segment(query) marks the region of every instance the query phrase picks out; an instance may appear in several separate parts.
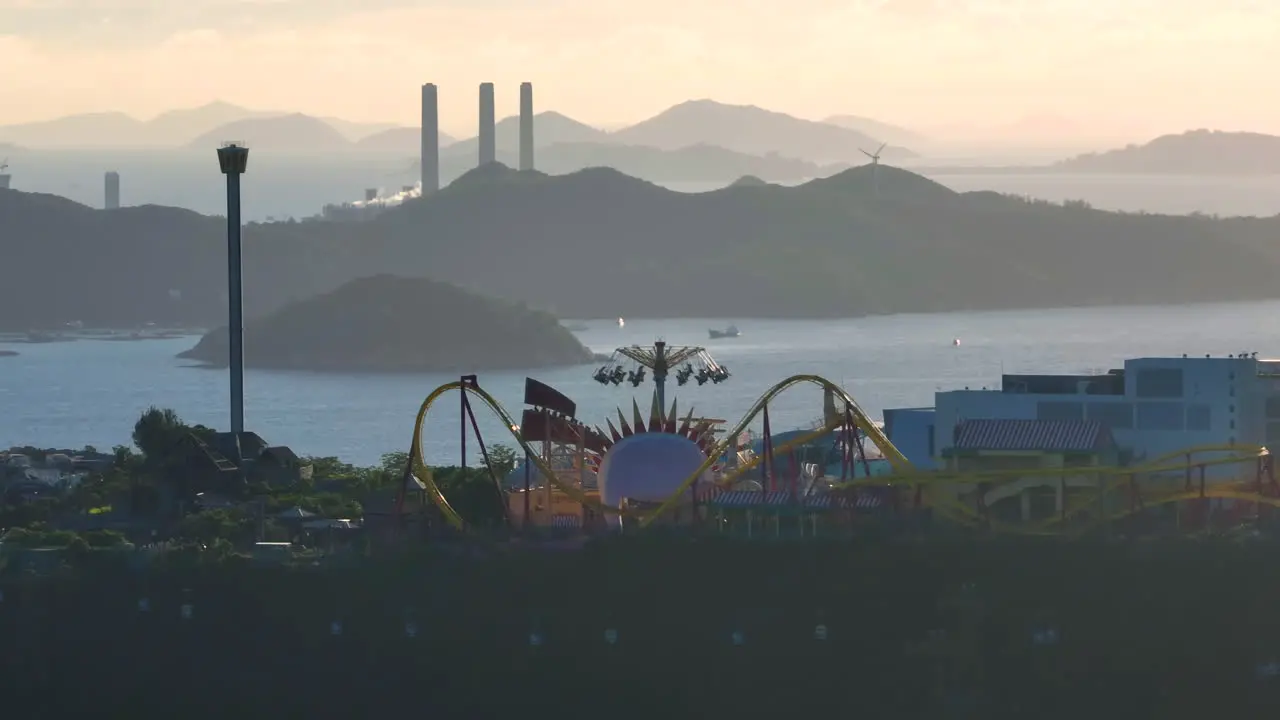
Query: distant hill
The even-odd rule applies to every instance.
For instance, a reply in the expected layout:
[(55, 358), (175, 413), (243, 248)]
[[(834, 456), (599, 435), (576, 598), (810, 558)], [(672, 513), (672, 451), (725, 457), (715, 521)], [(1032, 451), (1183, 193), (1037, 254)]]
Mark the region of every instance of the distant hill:
[(190, 149), (216, 148), (225, 141), (241, 141), (251, 148), (279, 152), (313, 152), (350, 150), (354, 145), (334, 128), (320, 119), (301, 114), (245, 119), (220, 126), (198, 137), (186, 146)]
[[(340, 372), (432, 372), (535, 368), (591, 362), (593, 355), (555, 317), (520, 305), (477, 295), (445, 283), (424, 279), (381, 275), (352, 281), (329, 293), (291, 304), (245, 325), (245, 361), (247, 367)], [(206, 334), (194, 347), (178, 356), (218, 366), (227, 365), (227, 331), (225, 326)], [(406, 317), (414, 317), (411, 333), (406, 331)]]
[[(841, 168), (776, 156), (763, 157), (745, 154), (710, 145), (701, 144), (674, 150), (596, 142), (556, 143), (538, 150), (536, 166), (540, 171), (554, 175), (566, 174), (589, 168), (608, 167), (637, 178), (660, 183), (696, 182), (719, 183), (744, 175), (757, 175), (772, 181), (793, 182), (830, 174)], [(463, 175), (475, 167), (476, 159), (469, 154), (442, 158), (442, 176), (446, 181)], [(518, 152), (511, 150), (499, 152), (498, 161), (509, 166), (518, 165)]]
[[(215, 101), (199, 107), (167, 111), (145, 122), (122, 113), (95, 113), (74, 115), (47, 121), (5, 126), (0, 126), (0, 142), (11, 142), (31, 148), (70, 149), (85, 148), (152, 148), (181, 147), (226, 125), (246, 120), (285, 117), (291, 113), (248, 109), (230, 103)], [(336, 130), (346, 140), (353, 141), (395, 126), (389, 124), (357, 123), (335, 118), (322, 118), (323, 122)]]
[[(355, 143), (357, 149), (375, 152), (395, 153), (415, 157), (421, 152), (421, 127), (395, 127), (366, 136)], [(441, 148), (448, 146), (455, 142), (454, 137), (442, 132), (438, 132), (439, 144)]]
[(744, 175), (728, 185), (727, 188), (756, 187), (765, 187), (771, 184), (758, 177), (750, 175)]
[(394, 123), (376, 123), (356, 122), (328, 116), (318, 118), (331, 126), (351, 142), (359, 142), (371, 136), (401, 127)]
[(48, 121), (18, 124), (0, 127), (0, 142), (9, 142), (31, 148), (141, 147), (151, 142), (145, 138), (146, 124), (123, 113), (90, 113), (70, 116)]
[[(698, 144), (713, 144), (737, 152), (754, 155), (773, 154), (820, 163), (843, 162), (863, 162), (867, 159), (859, 150), (874, 151), (881, 143), (861, 132), (825, 123), (806, 120), (753, 106), (735, 106), (708, 100), (695, 100), (679, 104), (654, 117), (610, 134), (610, 139), (618, 143), (654, 147), (671, 150)], [(881, 155), (889, 162), (914, 157), (914, 153), (903, 148), (889, 147)]]
[(1195, 130), (1179, 134), (1161, 136), (1143, 145), (1133, 145), (1106, 152), (1084, 154), (1055, 164), (1056, 169), (1073, 172), (1207, 175), (1265, 175), (1280, 174), (1280, 137), (1256, 133)]
[(896, 125), (879, 121), (871, 118), (853, 115), (836, 115), (826, 118), (823, 122), (859, 132), (882, 143), (900, 147), (922, 148), (930, 144), (931, 140), (921, 133)]
[(229, 123), (256, 118), (266, 118), (283, 114), (251, 110), (225, 102), (217, 101), (196, 108), (173, 110), (164, 113), (143, 124), (150, 140), (157, 146), (179, 146), (189, 143), (193, 139)]
[[(534, 130), (535, 148), (562, 143), (585, 143), (602, 141), (608, 136), (605, 132), (553, 111), (546, 111), (534, 115)], [(495, 145), (499, 153), (518, 153), (519, 143), (519, 116), (508, 116), (495, 124)], [(478, 158), (478, 138), (472, 137), (452, 143), (441, 157), (467, 157), (473, 159)]]
[[(1248, 300), (1279, 297), (1280, 219), (1179, 217), (1102, 212), (1077, 203), (1067, 207), (985, 193), (956, 193), (928, 179), (888, 165), (856, 168), (799, 186), (738, 187), (697, 194), (674, 192), (605, 168), (559, 176), (516, 172), (497, 164), (475, 170), (427, 198), (410, 200), (367, 221), (346, 223), (314, 221), (248, 225), (245, 230), (245, 311), (256, 318), (364, 277), (385, 273), (444, 280), (481, 293), (599, 317), (843, 317), (879, 313)], [(88, 326), (217, 326), (225, 319), (225, 220), (157, 206), (98, 211), (51, 196), (0, 190), (0, 252), (9, 267), (33, 270), (9, 273), (0, 285), (0, 329), (25, 330), (80, 320)], [(400, 317), (417, 331), (432, 306)], [(55, 267), (60, 291), (48, 293), (48, 271)]]

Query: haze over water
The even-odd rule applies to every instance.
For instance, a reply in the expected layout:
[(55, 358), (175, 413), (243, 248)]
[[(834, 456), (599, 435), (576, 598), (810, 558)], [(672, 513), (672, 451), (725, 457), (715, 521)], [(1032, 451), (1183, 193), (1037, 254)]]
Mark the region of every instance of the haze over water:
[[(987, 190), (1053, 201), (1083, 200), (1100, 209), (1133, 212), (1271, 216), (1280, 213), (1280, 176), (1261, 176), (1091, 175), (1028, 172), (1001, 174), (939, 173), (929, 177), (959, 192)], [(102, 168), (109, 167), (121, 172), (122, 205), (130, 206), (153, 204), (187, 208), (206, 215), (225, 215), (225, 182), (212, 153), (98, 151), (33, 151), (14, 179), (14, 189), (57, 194), (93, 207), (102, 207)], [(362, 199), (365, 187), (391, 191), (415, 182), (410, 159), (393, 155), (329, 157), (274, 156), (268, 152), (251, 152), (250, 171), (243, 180), (245, 221), (253, 222), (316, 215), (324, 205)], [(682, 192), (705, 192), (723, 187), (726, 183), (674, 182), (664, 186)]]
[[(669, 388), (668, 397), (678, 398), (682, 416), (692, 405), (699, 413), (736, 422), (767, 388), (790, 375), (814, 373), (845, 386), (873, 418), (885, 407), (929, 406), (935, 390), (997, 385), (1001, 372), (1085, 372), (1117, 367), (1126, 357), (1209, 353), (1219, 356), (1245, 351), (1280, 356), (1280, 332), (1268, 331), (1280, 310), (1280, 301), (1256, 303), (881, 316), (841, 321), (736, 321), (744, 335), (734, 340), (708, 341), (707, 330), (726, 322), (695, 320), (633, 320), (620, 329), (612, 322), (593, 322), (579, 337), (596, 352), (608, 352), (620, 345), (648, 343), (660, 335), (673, 345), (705, 345), (734, 375), (725, 384)], [(186, 421), (223, 427), (227, 416), (227, 377), (224, 371), (189, 368), (172, 356), (195, 342), (191, 339), (137, 342), (82, 342), (2, 346), (22, 353), (0, 361), (0, 447), (31, 444), (46, 447), (110, 446), (127, 442), (136, 417), (150, 405), (174, 408)], [(407, 449), (417, 407), (432, 389), (457, 377), (443, 374), (373, 376), (251, 371), (247, 374), (246, 425), (274, 444), (287, 444), (302, 454), (335, 455), (353, 463), (372, 464), (385, 452)], [(647, 413), (652, 384), (602, 387), (591, 379), (592, 365), (529, 372), (575, 399), (581, 420), (602, 425), (621, 406), (629, 416), (633, 396)], [(458, 396), (449, 394), (432, 410), (425, 445), (429, 462), (452, 465), (458, 461)], [(821, 415), (820, 391), (807, 386), (782, 395), (770, 408), (774, 431), (809, 425)], [(518, 417), (526, 372), (480, 374), (480, 383)], [(487, 442), (510, 442), (493, 415), (482, 409), (478, 414)], [(469, 460), (474, 463), (477, 449), (471, 440)]]

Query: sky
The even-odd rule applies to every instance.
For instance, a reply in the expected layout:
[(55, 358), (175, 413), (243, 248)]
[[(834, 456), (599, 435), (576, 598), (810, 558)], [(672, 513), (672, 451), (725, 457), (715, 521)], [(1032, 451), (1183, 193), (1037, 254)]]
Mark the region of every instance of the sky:
[(295, 111), (359, 121), (417, 124), (420, 84), (438, 84), (442, 130), (466, 135), (476, 122), (476, 85), (495, 82), (499, 117), (516, 112), (520, 81), (534, 82), (538, 110), (553, 109), (594, 125), (618, 125), (640, 120), (682, 100), (701, 98), (756, 105), (814, 119), (847, 112), (919, 128), (993, 128), (1028, 116), (1065, 118), (1089, 136), (1156, 134), (1200, 127), (1280, 133), (1280, 97), (1270, 91), (1272, 68), (1280, 66), (1280, 2), (1273, 0), (618, 0), (0, 0), (0, 126), (85, 112), (122, 111), (143, 119), (167, 110), (222, 100), (255, 109)]

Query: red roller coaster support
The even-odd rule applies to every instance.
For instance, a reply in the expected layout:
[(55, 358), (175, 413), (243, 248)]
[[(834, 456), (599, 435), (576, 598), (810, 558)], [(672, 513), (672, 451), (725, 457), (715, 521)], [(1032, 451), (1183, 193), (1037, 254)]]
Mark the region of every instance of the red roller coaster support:
[(761, 465), (762, 469), (762, 485), (765, 492), (772, 492), (775, 488), (774, 477), (776, 473), (774, 463), (772, 437), (767, 403), (763, 408), (763, 437), (762, 451), (764, 455)]
[(789, 473), (789, 489), (791, 502), (797, 502), (798, 496), (798, 483), (800, 472), (800, 464), (794, 448), (788, 451), (790, 468)]

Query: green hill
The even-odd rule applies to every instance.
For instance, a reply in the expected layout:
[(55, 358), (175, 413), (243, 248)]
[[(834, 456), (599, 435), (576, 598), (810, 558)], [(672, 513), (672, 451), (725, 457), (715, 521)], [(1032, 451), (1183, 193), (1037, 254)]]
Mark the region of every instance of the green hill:
[[(886, 165), (863, 166), (798, 186), (730, 187), (700, 194), (674, 192), (608, 169), (594, 168), (558, 177), (495, 166), (479, 168), (428, 198), (413, 200), (362, 222), (307, 221), (245, 226), (245, 308), (250, 317), (269, 314), (289, 303), (327, 293), (355, 279), (386, 273), (448, 281), (484, 294), (592, 317), (845, 317), (877, 313), (1241, 300), (1280, 297), (1280, 218), (1212, 218), (1112, 213), (1078, 204), (1056, 205), (987, 193), (957, 193), (924, 177)], [(50, 196), (0, 190), (0, 250), (10, 271), (0, 286), (0, 328), (22, 331), (79, 320), (92, 327), (156, 324), (211, 327), (225, 322), (225, 220), (170, 208), (134, 207), (105, 213)]]
[[(417, 372), (519, 369), (591, 362), (593, 355), (553, 316), (516, 304), (479, 296), (443, 282), (382, 275), (353, 281), (332, 292), (284, 307), (245, 326), (245, 357), (246, 367), (343, 372)], [(178, 356), (218, 366), (227, 365), (227, 330), (225, 326), (203, 336), (196, 346)]]

